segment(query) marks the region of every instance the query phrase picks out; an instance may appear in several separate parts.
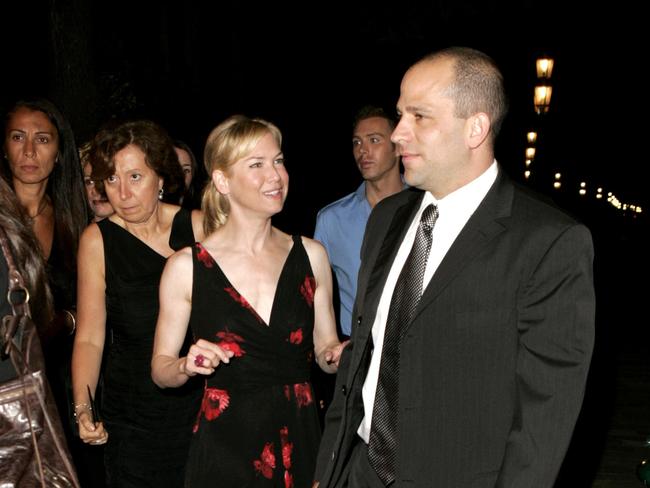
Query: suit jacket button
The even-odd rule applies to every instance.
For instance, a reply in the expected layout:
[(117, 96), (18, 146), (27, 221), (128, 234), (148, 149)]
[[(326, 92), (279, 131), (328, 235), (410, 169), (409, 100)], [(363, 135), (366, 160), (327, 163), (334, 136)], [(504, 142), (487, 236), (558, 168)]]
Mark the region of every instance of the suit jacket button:
[(344, 384), (341, 388), (341, 391), (344, 396), (348, 395), (347, 394), (347, 389), (345, 385)]

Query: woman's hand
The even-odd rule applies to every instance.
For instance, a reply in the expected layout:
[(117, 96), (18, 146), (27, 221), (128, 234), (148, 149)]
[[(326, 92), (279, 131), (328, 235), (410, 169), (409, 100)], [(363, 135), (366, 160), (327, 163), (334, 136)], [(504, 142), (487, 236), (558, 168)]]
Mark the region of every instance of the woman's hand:
[(187, 356), (181, 364), (182, 372), (189, 376), (193, 376), (197, 374), (208, 375), (212, 374), (220, 363), (229, 363), (234, 354), (233, 352), (203, 339), (199, 339), (196, 343), (191, 346)]
[(90, 409), (81, 409), (76, 414), (78, 422), (79, 436), (85, 444), (98, 445), (105, 444), (108, 439), (108, 433), (104, 428), (103, 422), (98, 422), (94, 423), (92, 420), (92, 415)]
[(328, 373), (335, 373), (338, 369), (341, 356), (343, 350), (349, 342), (347, 339), (346, 341), (337, 343), (323, 350), (318, 358), (318, 363), (322, 370)]

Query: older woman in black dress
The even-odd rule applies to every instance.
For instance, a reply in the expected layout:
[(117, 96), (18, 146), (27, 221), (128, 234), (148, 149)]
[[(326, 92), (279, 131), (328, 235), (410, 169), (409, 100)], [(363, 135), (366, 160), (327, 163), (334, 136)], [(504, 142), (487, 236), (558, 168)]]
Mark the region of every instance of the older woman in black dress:
[[(75, 405), (81, 439), (90, 444), (107, 443), (105, 457), (108, 484), (112, 487), (179, 487), (183, 485), (184, 466), (197, 405), (200, 401), (200, 390), (190, 382), (184, 389), (163, 392), (153, 384), (150, 375), (150, 363), (154, 332), (158, 309), (158, 285), (166, 260), (173, 252), (202, 238), (201, 215), (164, 202), (168, 197), (175, 202), (183, 184), (182, 172), (170, 138), (162, 128), (150, 121), (134, 121), (101, 131), (94, 139), (89, 157), (93, 170), (92, 179), (103, 188), (116, 213), (101, 221), (90, 225), (82, 235), (79, 252), (79, 276), (78, 327), (72, 362)], [(92, 409), (88, 391), (94, 395), (103, 359), (102, 422)]]

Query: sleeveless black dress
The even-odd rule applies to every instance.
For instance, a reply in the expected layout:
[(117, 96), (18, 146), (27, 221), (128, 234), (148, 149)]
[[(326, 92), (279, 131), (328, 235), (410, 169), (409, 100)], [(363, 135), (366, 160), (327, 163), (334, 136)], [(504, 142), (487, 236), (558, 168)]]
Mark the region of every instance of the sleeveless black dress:
[(185, 486), (193, 488), (212, 487), (311, 487), (320, 437), (320, 425), (309, 378), (313, 355), (313, 301), (315, 282), (309, 260), (299, 236), (293, 236), (294, 244), (286, 260), (278, 282), (269, 324), (265, 323), (247, 301), (233, 286), (210, 254), (198, 242), (193, 249), (193, 277), (191, 327), (196, 337), (214, 342), (234, 353), (229, 364), (221, 364), (212, 376), (206, 378), (203, 398), (196, 422), (188, 460)]
[[(109, 435), (105, 456), (108, 484), (112, 487), (183, 487), (184, 469), (193, 423), (201, 398), (201, 384), (199, 380), (190, 381), (181, 388), (160, 389), (151, 381), (151, 364), (153, 341), (159, 306), (158, 287), (166, 259), (119, 225), (106, 219), (98, 223), (103, 239), (105, 256), (107, 329), (103, 390), (101, 413)], [(194, 240), (189, 210), (181, 209), (174, 218), (169, 244), (175, 250), (192, 244)], [(189, 346), (189, 337), (186, 338), (185, 351)]]

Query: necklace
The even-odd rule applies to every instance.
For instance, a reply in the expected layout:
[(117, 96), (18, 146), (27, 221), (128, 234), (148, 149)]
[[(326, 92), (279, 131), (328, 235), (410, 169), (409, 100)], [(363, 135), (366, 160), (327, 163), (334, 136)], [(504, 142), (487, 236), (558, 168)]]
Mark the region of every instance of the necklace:
[(46, 207), (47, 207), (48, 201), (47, 197), (44, 197), (39, 204), (37, 211), (32, 217), (32, 215), (28, 215), (30, 220), (35, 220), (36, 218), (42, 214)]

